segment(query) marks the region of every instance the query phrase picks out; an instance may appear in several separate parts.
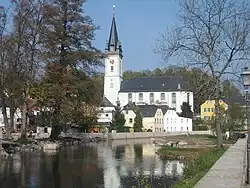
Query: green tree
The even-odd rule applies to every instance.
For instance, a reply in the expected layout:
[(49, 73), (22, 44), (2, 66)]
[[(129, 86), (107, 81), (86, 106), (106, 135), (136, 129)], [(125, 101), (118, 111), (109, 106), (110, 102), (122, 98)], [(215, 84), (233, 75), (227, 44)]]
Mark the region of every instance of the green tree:
[[(93, 72), (96, 66), (102, 65), (100, 59), (102, 55), (99, 50), (93, 47), (92, 42), (95, 35), (94, 33), (97, 28), (93, 23), (90, 17), (86, 15), (83, 9), (85, 0), (53, 0), (51, 1), (47, 1), (43, 7), (44, 12), (43, 13), (44, 19), (42, 32), (43, 52), (44, 61), (49, 63), (47, 67), (43, 86), (47, 88), (48, 100), (48, 104), (53, 112), (53, 118), (51, 138), (56, 139), (60, 131), (59, 127), (62, 122), (71, 118), (72, 112), (84, 102), (92, 103), (89, 93), (94, 90), (87, 83), (82, 89), (77, 81), (82, 79), (88, 82), (88, 75)], [(78, 73), (80, 69), (82, 73)]]
[(182, 113), (181, 111), (180, 115), (181, 117), (192, 118), (193, 118), (193, 112), (191, 110), (191, 105), (190, 107), (189, 103), (185, 102), (183, 102), (181, 106)]
[(141, 132), (143, 127), (143, 118), (141, 113), (139, 109), (137, 108), (133, 111), (135, 111), (136, 116), (134, 120), (134, 132)]
[(124, 125), (126, 121), (123, 113), (122, 112), (121, 108), (117, 106), (116, 108), (115, 106), (115, 112), (113, 120), (110, 126), (111, 131), (112, 130), (116, 130), (118, 132), (124, 132), (126, 131), (126, 127)]

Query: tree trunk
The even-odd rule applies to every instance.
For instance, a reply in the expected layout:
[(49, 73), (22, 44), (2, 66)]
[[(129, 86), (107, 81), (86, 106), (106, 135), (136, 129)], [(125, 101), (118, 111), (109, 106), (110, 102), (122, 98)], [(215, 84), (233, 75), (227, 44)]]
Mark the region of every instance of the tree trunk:
[(6, 130), (6, 134), (7, 138), (11, 138), (11, 131), (8, 119), (7, 108), (6, 102), (4, 94), (2, 94), (2, 112), (5, 128)]
[(21, 113), (22, 118), (21, 133), (21, 138), (22, 138), (26, 139), (26, 114), (27, 112), (26, 105), (23, 105)]
[(220, 107), (219, 109), (220, 105), (220, 84), (218, 80), (217, 81), (215, 97), (215, 125), (216, 129), (217, 141), (217, 147), (220, 148), (222, 147), (222, 134), (221, 130), (220, 117)]
[(52, 127), (50, 138), (53, 140), (57, 140), (61, 130), (60, 129), (59, 121), (60, 113), (60, 107), (58, 106), (55, 110), (53, 114)]
[(15, 122), (14, 117), (15, 119), (14, 115), (15, 117), (15, 108), (14, 107), (10, 107), (10, 129), (13, 130), (15, 129)]

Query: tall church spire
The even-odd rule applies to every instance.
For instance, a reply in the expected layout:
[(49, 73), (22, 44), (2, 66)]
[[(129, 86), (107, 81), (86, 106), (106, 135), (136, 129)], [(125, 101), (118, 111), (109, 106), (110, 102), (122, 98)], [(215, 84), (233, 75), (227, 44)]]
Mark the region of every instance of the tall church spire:
[(113, 15), (111, 27), (110, 32), (109, 39), (107, 43), (106, 49), (104, 49), (108, 52), (116, 52), (120, 53), (121, 56), (122, 54), (122, 47), (120, 42), (118, 38), (118, 34), (117, 29), (115, 18), (115, 5), (113, 5)]

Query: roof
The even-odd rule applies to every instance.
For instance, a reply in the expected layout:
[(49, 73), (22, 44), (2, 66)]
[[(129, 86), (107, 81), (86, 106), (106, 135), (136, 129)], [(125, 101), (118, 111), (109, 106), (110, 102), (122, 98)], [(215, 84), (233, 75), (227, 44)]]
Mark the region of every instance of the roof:
[(138, 105), (137, 107), (139, 108), (141, 113), (142, 113), (143, 117), (154, 117), (156, 112), (158, 108), (156, 105)]
[(226, 103), (230, 105), (231, 104), (236, 103), (243, 106), (246, 104), (244, 96), (237, 95), (233, 95), (235, 96), (232, 96), (228, 98), (223, 99)]
[(122, 47), (118, 37), (117, 27), (116, 25), (115, 16), (113, 15), (111, 27), (110, 32), (109, 39), (107, 45), (106, 50), (110, 52), (122, 52)]
[(114, 105), (105, 97), (103, 97), (103, 101), (102, 102), (101, 107), (114, 107)]
[(191, 86), (190, 86), (188, 82), (183, 79), (182, 77), (176, 76), (156, 76), (154, 77), (143, 77), (135, 78), (128, 80), (122, 81), (121, 86), (120, 92), (146, 92), (155, 92), (174, 91), (182, 91), (180, 90), (190, 91)]

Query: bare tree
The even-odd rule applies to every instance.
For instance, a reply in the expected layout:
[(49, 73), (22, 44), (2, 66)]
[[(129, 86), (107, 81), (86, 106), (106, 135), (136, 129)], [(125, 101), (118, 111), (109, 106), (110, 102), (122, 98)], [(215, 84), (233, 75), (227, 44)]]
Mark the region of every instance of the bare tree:
[(18, 80), (13, 90), (8, 90), (19, 94), (19, 107), (21, 108), (22, 116), (21, 136), (25, 137), (26, 133), (25, 133), (27, 121), (27, 111), (28, 105), (27, 103), (29, 95), (29, 91), (33, 81), (39, 68), (41, 63), (40, 58), (40, 35), (42, 28), (42, 21), (43, 17), (42, 10), (43, 0), (23, 0), (19, 1), (15, 0), (17, 1), (12, 1), (14, 15), (13, 16), (13, 31), (12, 35), (14, 42), (12, 59), (12, 69), (11, 74), (14, 80)]
[(207, 81), (210, 89), (212, 89), (211, 93), (215, 95), (215, 119), (217, 138), (217, 146), (222, 147), (222, 137), (219, 116), (219, 106), (221, 81), (225, 75), (229, 74), (233, 76), (237, 76), (239, 68), (245, 64), (249, 58), (250, 21), (250, 8), (247, 0), (181, 0), (179, 5), (181, 9), (180, 11), (181, 25), (173, 29), (173, 31), (162, 35), (156, 48), (155, 51), (161, 54), (166, 60), (170, 57), (175, 56), (181, 58), (188, 66), (199, 67), (211, 76), (211, 79)]

